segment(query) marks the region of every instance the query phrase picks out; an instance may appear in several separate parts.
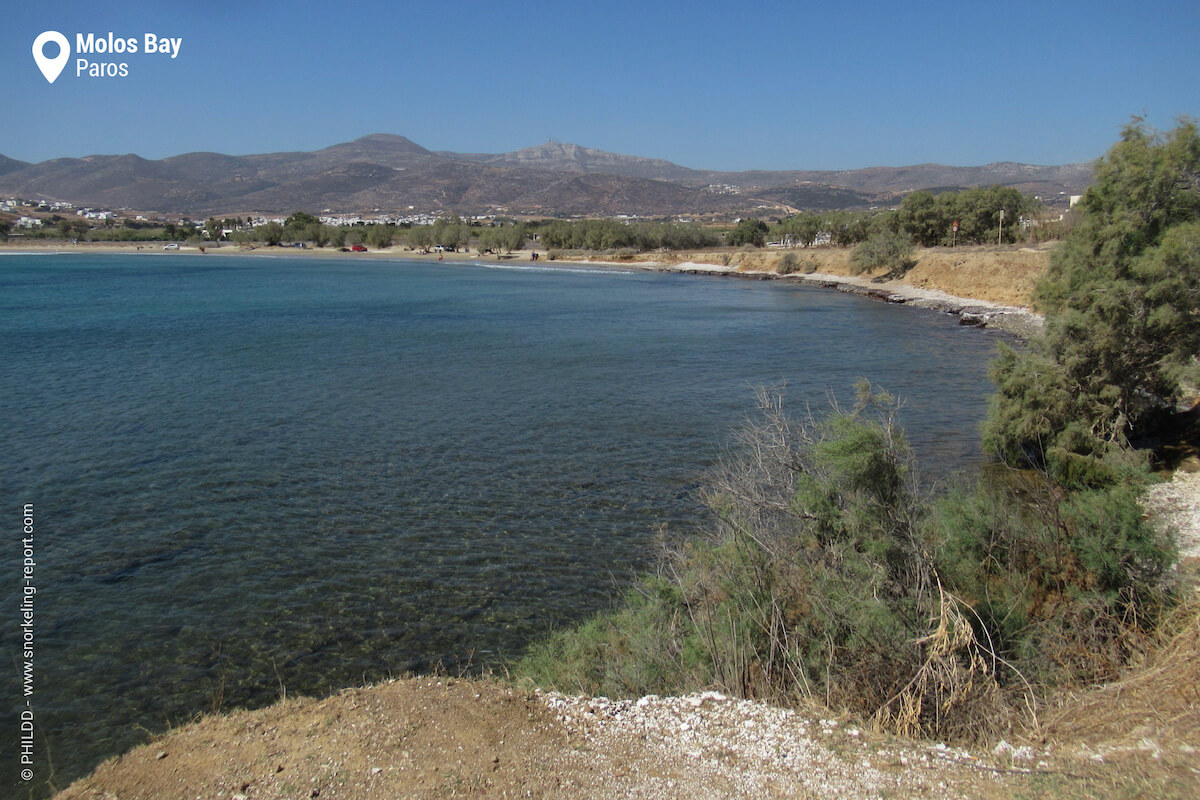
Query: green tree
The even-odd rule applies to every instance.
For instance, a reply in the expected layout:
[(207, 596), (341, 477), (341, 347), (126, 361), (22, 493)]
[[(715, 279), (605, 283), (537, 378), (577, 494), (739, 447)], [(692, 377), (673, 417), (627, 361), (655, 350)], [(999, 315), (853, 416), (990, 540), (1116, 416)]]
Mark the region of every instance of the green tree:
[(949, 231), (947, 220), (947, 210), (944, 203), (939, 203), (932, 192), (922, 190), (910, 194), (904, 198), (899, 209), (899, 220), (901, 228), (918, 244), (925, 247), (931, 247), (940, 244)]
[(929, 522), (927, 540), (934, 551), (943, 585), (971, 604), (976, 622), (999, 655), (1018, 666), (1025, 677), (1047, 685), (1061, 678), (1091, 683), (1115, 677), (1170, 603), (1169, 568), (1176, 556), (1173, 544), (1146, 519), (1139, 501), (1140, 487), (1133, 483), (1071, 492), (1036, 472), (1010, 474), (1005, 481), (979, 480), (974, 486), (955, 488), (938, 499)]
[(842, 247), (854, 245), (866, 240), (870, 233), (870, 215), (862, 212), (834, 211), (823, 215), (825, 229), (829, 232), (832, 244)]
[(315, 230), (319, 228), (321, 223), (315, 216), (301, 211), (296, 211), (287, 218), (283, 224), (282, 240), (296, 242), (311, 241)]
[(277, 222), (271, 221), (259, 226), (255, 230), (256, 236), (265, 244), (269, 246), (277, 246), (282, 242), (285, 235), (284, 227)]
[(794, 243), (804, 247), (811, 247), (823, 229), (823, 220), (819, 214), (809, 213), (802, 213), (787, 218), (771, 228), (770, 235), (773, 239), (783, 241), (790, 236)]
[(1013, 187), (990, 186), (967, 190), (956, 195), (950, 210), (955, 220), (960, 222), (958, 237), (959, 242), (985, 243), (1014, 242), (1018, 238), (1020, 218), (1030, 210), (1031, 200)]
[(395, 225), (387, 224), (369, 226), (367, 236), (367, 241), (370, 246), (379, 249), (390, 248), (395, 241), (396, 233)]
[(431, 248), (434, 242), (434, 232), (432, 226), (428, 225), (415, 225), (409, 232), (407, 237), (409, 246), (414, 249), (426, 252)]
[(561, 220), (554, 220), (542, 226), (540, 232), (541, 241), (548, 249), (569, 249), (571, 245), (571, 224)]
[(986, 444), (1008, 459), (1046, 463), (1079, 476), (1085, 460), (1117, 455), (1130, 438), (1153, 428), (1180, 401), (1196, 394), (1200, 344), (1200, 160), (1200, 139), (1195, 122), (1186, 121), (1167, 134), (1157, 133), (1136, 119), (1096, 168), (1094, 182), (1074, 212), (1081, 216), (1062, 245), (1053, 252), (1049, 271), (1036, 289), (1036, 302), (1046, 315), (1046, 329), (1025, 352), (1005, 351), (992, 370), (998, 387), (986, 431)]
[[(919, 245), (929, 247), (950, 243), (952, 239), (959, 244), (980, 244), (1016, 241), (1020, 234), (1019, 220), (1035, 211), (1036, 202), (1012, 187), (990, 186), (972, 188), (957, 192), (946, 192), (936, 195), (924, 190), (911, 193), (903, 200), (897, 214), (896, 229), (909, 235)], [(960, 228), (952, 237), (952, 227), (956, 222)]]
[(727, 240), (731, 246), (751, 245), (755, 247), (760, 247), (764, 246), (769, 228), (765, 222), (755, 219), (742, 219), (728, 235)]
[(284, 222), (284, 227), (296, 229), (315, 223), (319, 223), (319, 219), (313, 215), (300, 211), (295, 211)]
[(485, 229), (480, 235), (480, 248), (488, 250), (502, 250), (508, 254), (523, 247), (528, 237), (525, 225), (521, 223), (514, 224), (500, 225)]
[(300, 240), (309, 241), (316, 247), (324, 247), (329, 244), (332, 234), (330, 226), (317, 222), (307, 224), (301, 232)]
[(467, 241), (469, 237), (467, 229), (460, 218), (456, 214), (437, 219), (433, 226), (433, 244), (455, 250)]
[(886, 226), (880, 226), (867, 240), (857, 245), (851, 255), (851, 270), (855, 275), (885, 269), (889, 270), (887, 277), (896, 277), (909, 270), (914, 262), (912, 256), (914, 249), (912, 241), (906, 235), (894, 233)]

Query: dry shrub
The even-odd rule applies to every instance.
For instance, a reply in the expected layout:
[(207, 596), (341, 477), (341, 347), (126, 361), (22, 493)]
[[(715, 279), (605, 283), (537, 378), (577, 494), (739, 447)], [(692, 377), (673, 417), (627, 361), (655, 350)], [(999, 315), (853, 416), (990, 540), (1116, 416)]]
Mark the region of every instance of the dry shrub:
[(1155, 740), (1159, 745), (1200, 743), (1200, 597), (1192, 590), (1188, 599), (1172, 612), (1162, 624), (1155, 640), (1141, 663), (1127, 671), (1122, 679), (1100, 687), (1066, 693), (1058, 701), (1059, 707), (1039, 733), (1043, 739), (1067, 740), (1094, 745), (1137, 746), (1144, 739)]
[(733, 451), (711, 478), (705, 500), (716, 515), (705, 546), (688, 549), (673, 569), (685, 591), (689, 613), (714, 680), (729, 692), (783, 702), (804, 698), (873, 719), (880, 728), (907, 735), (962, 739), (983, 739), (1014, 716), (1007, 703), (1030, 693), (1026, 688), (1002, 691), (996, 672), (1011, 669), (974, 630), (987, 630), (968, 605), (944, 589), (920, 536), (926, 506), (911, 453), (895, 423), (896, 404), (863, 383), (853, 412), (834, 408), (823, 418), (789, 416), (777, 391), (759, 391), (760, 418), (740, 431)]
[[(1012, 667), (998, 657), (990, 642), (980, 642), (969, 617), (975, 613), (962, 601), (938, 584), (940, 601), (936, 628), (919, 642), (924, 647), (925, 659), (910, 682), (874, 714), (874, 722), (879, 728), (904, 736), (919, 737), (934, 731), (943, 737), (961, 741), (989, 739), (1010, 728), (1019, 707), (1012, 692), (1005, 694), (997, 681), (997, 669)], [(1023, 688), (1025, 711), (1033, 716), (1035, 707), (1033, 689), (1026, 684)]]
[(1034, 661), (1039, 668), (1048, 673), (1056, 673), (1068, 682), (1094, 683), (1117, 678), (1127, 666), (1149, 647), (1152, 627), (1151, 621), (1139, 620), (1135, 603), (1127, 598), (1133, 593), (1123, 591), (1118, 602), (1110, 605), (1099, 597), (1082, 597), (1060, 601), (1061, 611), (1035, 625), (1032, 640), (1036, 645), (1038, 656)]

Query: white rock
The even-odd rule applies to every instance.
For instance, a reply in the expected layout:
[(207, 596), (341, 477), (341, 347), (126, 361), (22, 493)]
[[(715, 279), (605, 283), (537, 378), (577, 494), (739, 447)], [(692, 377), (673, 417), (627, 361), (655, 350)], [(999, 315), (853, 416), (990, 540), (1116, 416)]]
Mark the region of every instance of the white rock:
[(1036, 757), (1033, 749), (1027, 746), (1023, 746), (1013, 751), (1012, 758), (1016, 761), (1031, 761)]

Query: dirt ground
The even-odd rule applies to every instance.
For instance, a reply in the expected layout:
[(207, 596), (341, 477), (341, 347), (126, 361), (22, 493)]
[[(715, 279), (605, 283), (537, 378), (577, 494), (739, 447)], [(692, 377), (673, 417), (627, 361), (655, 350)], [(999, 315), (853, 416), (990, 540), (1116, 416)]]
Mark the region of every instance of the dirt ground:
[(56, 800), (102, 800), (304, 798), (375, 800), (470, 797), (523, 798), (969, 798), (1052, 797), (1195, 797), (1200, 791), (1199, 760), (1186, 741), (1153, 740), (1154, 726), (1143, 726), (1140, 740), (1105, 750), (1103, 736), (1082, 748), (999, 744), (977, 753), (936, 743), (916, 743), (873, 734), (841, 720), (727, 698), (712, 692), (684, 697), (617, 701), (543, 694), (491, 680), (415, 678), (346, 691), (323, 700), (289, 699), (264, 710), (206, 717), (108, 762), (58, 795)]
[[(1048, 267), (1052, 244), (1036, 247), (1002, 246), (982, 246), (951, 248), (919, 248), (914, 254), (915, 266), (891, 284), (943, 292), (950, 295), (1003, 305), (1030, 308), (1035, 283)], [(771, 248), (748, 251), (708, 251), (642, 255), (639, 259), (656, 260), (672, 265), (688, 262), (726, 266), (741, 272), (775, 272), (779, 261), (789, 252), (796, 258), (801, 273), (810, 272), (843, 277), (851, 276), (850, 262), (851, 248)]]

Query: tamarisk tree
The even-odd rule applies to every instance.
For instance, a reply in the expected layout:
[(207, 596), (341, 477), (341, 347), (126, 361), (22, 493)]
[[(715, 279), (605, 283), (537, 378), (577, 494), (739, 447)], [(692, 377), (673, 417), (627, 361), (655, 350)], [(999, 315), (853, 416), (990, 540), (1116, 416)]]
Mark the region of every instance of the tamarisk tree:
[(997, 388), (986, 432), (987, 445), (1006, 459), (1046, 464), (1065, 477), (1087, 478), (1087, 471), (1169, 416), (1179, 404), (1195, 398), (1200, 377), (1197, 355), (1200, 351), (1200, 134), (1194, 121), (1185, 121), (1169, 133), (1156, 132), (1137, 119), (1124, 130), (1122, 138), (1097, 164), (1094, 182), (1074, 212), (1081, 215), (1077, 225), (1053, 254), (1049, 270), (1037, 289), (1034, 301), (1046, 316), (1046, 330), (1023, 352), (1006, 348), (992, 369)]

